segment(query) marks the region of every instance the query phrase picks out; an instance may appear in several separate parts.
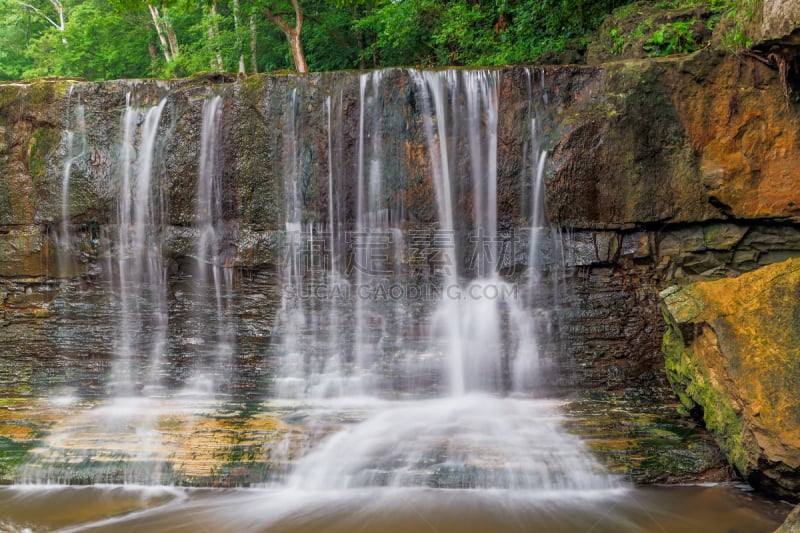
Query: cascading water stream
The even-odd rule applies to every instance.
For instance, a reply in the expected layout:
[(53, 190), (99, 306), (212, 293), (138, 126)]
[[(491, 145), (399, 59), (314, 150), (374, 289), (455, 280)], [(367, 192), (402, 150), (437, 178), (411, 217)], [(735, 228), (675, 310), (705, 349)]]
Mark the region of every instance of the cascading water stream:
[(72, 248), (71, 226), (70, 219), (70, 191), (73, 165), (86, 155), (87, 149), (85, 115), (85, 107), (80, 93), (77, 94), (77, 101), (72, 109), (71, 104), (74, 86), (70, 86), (67, 96), (66, 126), (64, 142), (66, 146), (66, 151), (62, 173), (61, 196), (61, 221), (58, 241), (61, 252), (59, 256), (59, 269), (60, 275), (67, 275), (71, 269), (67, 263), (67, 258)]
[(381, 380), (379, 367), (385, 352), (385, 344), (391, 336), (390, 329), (402, 328), (402, 302), (393, 301), (378, 305), (372, 299), (359, 297), (358, 291), (372, 293), (378, 287), (386, 284), (397, 272), (395, 245), (402, 241), (396, 226), (402, 207), (393, 204), (390, 200), (383, 168), (383, 123), (386, 112), (383, 91), (383, 70), (359, 75), (359, 129), (357, 166), (356, 170), (357, 186), (355, 230), (349, 234), (352, 251), (352, 268), (355, 274), (355, 323), (353, 352), (354, 370), (363, 376), (361, 394), (375, 394)]
[[(197, 315), (203, 314), (203, 322), (208, 326), (209, 319), (213, 324), (212, 328), (204, 327), (202, 342), (208, 353), (204, 353), (205, 365), (200, 368), (202, 361), (195, 365), (194, 373), (188, 380), (186, 392), (201, 394), (218, 393), (222, 384), (221, 380), (230, 364), (235, 348), (235, 331), (230, 309), (233, 296), (233, 255), (227, 250), (226, 242), (231, 240), (224, 220), (220, 161), (221, 133), (223, 114), (222, 97), (214, 96), (205, 100), (203, 106), (195, 214), (195, 226), (198, 232), (195, 256), (197, 262), (193, 278), (194, 308)], [(205, 316), (211, 309), (214, 313), (209, 317)]]
[[(153, 179), (159, 122), (167, 99), (155, 106), (143, 109), (133, 104), (129, 94), (123, 118), (123, 134), (120, 167), (121, 179), (117, 213), (118, 232), (115, 251), (117, 258), (116, 280), (119, 289), (121, 317), (115, 349), (116, 355), (113, 365), (111, 387), (116, 398), (136, 396), (139, 382), (144, 390), (158, 387), (161, 362), (165, 350), (167, 329), (167, 303), (166, 270), (164, 266), (161, 231), (164, 219), (164, 203), (160, 186)], [(140, 353), (149, 353), (146, 376), (137, 376), (135, 356)]]
[[(564, 232), (548, 223), (547, 216), (545, 177), (548, 154), (543, 147), (545, 143), (543, 136), (544, 122), (543, 117), (547, 114), (549, 95), (545, 87), (545, 74), (543, 69), (526, 69), (528, 100), (531, 107), (530, 132), (530, 141), (525, 148), (525, 163), (532, 181), (530, 204), (531, 211), (528, 241), (528, 247), (531, 252), (527, 272), (527, 299), (534, 322), (534, 328), (551, 338), (560, 325), (560, 316), (558, 308), (565, 299), (565, 265), (574, 263), (567, 256), (568, 243), (570, 239), (570, 232)], [(526, 370), (515, 371), (516, 377), (536, 375)], [(538, 88), (534, 86), (538, 77)]]
[[(271, 349), (280, 355), (266, 415), (302, 421), (269, 451), (270, 481), (283, 488), (322, 491), (374, 486), (503, 489), (526, 491), (603, 491), (617, 485), (586, 452), (579, 441), (563, 431), (558, 401), (536, 400), (540, 353), (557, 290), (551, 288), (559, 252), (546, 222), (544, 199), (545, 155), (535, 106), (531, 106), (528, 173), (530, 232), (523, 236), (529, 250), (528, 267), (508, 274), (507, 228), (498, 228), (498, 139), (501, 115), (501, 71), (410, 71), (362, 73), (358, 86), (358, 115), (352, 113), (355, 96), (342, 89), (315, 101), (316, 94), (293, 88), (286, 94), (282, 133), (286, 255), (279, 281), (282, 292)], [(97, 478), (160, 484), (168, 462), (163, 417), (178, 412), (188, 428), (200, 408), (214, 413), (229, 382), (221, 381), (236, 349), (231, 295), (235, 237), (222, 176), (224, 99), (210, 96), (203, 102), (193, 228), (169, 228), (160, 145), (166, 140), (162, 117), (167, 101), (141, 107), (130, 94), (122, 117), (116, 233), (110, 237), (109, 269), (118, 315), (109, 383), (112, 401), (91, 411), (80, 424), (102, 426), (107, 441), (100, 444), (117, 463)], [(167, 287), (166, 234), (196, 235), (191, 273), (182, 270)], [(419, 186), (432, 192), (423, 222), (405, 205), (408, 168), (399, 163), (412, 151), (422, 171)], [(178, 391), (166, 364), (167, 340), (187, 343), (189, 378)], [(176, 296), (170, 311), (190, 309), (190, 319), (205, 326), (193, 336), (176, 340), (168, 326), (179, 332), (183, 324), (168, 323), (167, 293)], [(317, 121), (305, 111), (320, 106), (327, 126), (327, 165), (322, 172)], [(408, 144), (401, 158), (393, 156), (396, 116), (402, 116)], [(403, 74), (408, 93), (394, 101), (394, 75)], [(421, 257), (424, 267), (421, 275), (409, 265)], [(412, 258), (416, 242), (423, 242), (420, 256)]]
[[(145, 482), (157, 484), (161, 482), (161, 464), (155, 458), (163, 446), (160, 433), (154, 430), (157, 411), (151, 404), (152, 398), (163, 393), (162, 373), (168, 335), (167, 270), (164, 260), (163, 229), (166, 217), (158, 164), (160, 120), (167, 101), (165, 97), (155, 106), (139, 107), (129, 92), (122, 120), (121, 155), (119, 165), (119, 193), (117, 207), (117, 234), (112, 250), (117, 260), (112, 265), (113, 283), (118, 291), (119, 316), (109, 386), (112, 397), (112, 403), (96, 410), (95, 416), (107, 435), (119, 434), (130, 441), (127, 445), (132, 465), (121, 472), (124, 482), (137, 483)], [(134, 434), (126, 435), (130, 427), (135, 428)]]
[[(285, 255), (283, 267), (284, 291), (278, 320), (283, 342), (284, 357), (281, 376), (276, 386), (278, 397), (291, 398), (301, 396), (315, 386), (307, 380), (308, 367), (315, 364), (303, 351), (303, 347), (317, 344), (318, 321), (314, 303), (302, 298), (303, 292), (308, 282), (304, 265), (306, 238), (312, 239), (308, 249), (313, 252), (314, 225), (303, 225), (303, 207), (301, 193), (304, 178), (302, 165), (303, 159), (298, 121), (298, 97), (296, 89), (292, 89), (288, 99), (284, 125), (284, 150), (283, 159), (286, 214), (285, 219)], [(313, 263), (313, 256), (308, 261)]]
[[(442, 284), (438, 299), (427, 306), (427, 348), (410, 355), (420, 341), (404, 334), (401, 351), (379, 350), (374, 338), (387, 336), (382, 326), (397, 310), (362, 297), (350, 302), (356, 323), (353, 343), (345, 348), (354, 352), (353, 374), (370, 375), (378, 363), (385, 375), (397, 375), (401, 370), (416, 374), (399, 396), (384, 381), (381, 389), (347, 389), (337, 403), (309, 407), (309, 420), (319, 417), (318, 425), (330, 428), (331, 420), (354, 418), (359, 421), (339, 427), (296, 462), (285, 484), (294, 489), (320, 491), (379, 486), (508, 489), (560, 494), (566, 491), (603, 491), (617, 486), (574, 437), (562, 431), (558, 402), (531, 399), (538, 358), (537, 325), (531, 314), (531, 301), (517, 291), (517, 284), (498, 275), (502, 261), (497, 226), (497, 145), (499, 72), (489, 71), (411, 72), (427, 144), (438, 211), (434, 240), (440, 244), (437, 274), (431, 279)], [(380, 146), (381, 122), (368, 119), (380, 115), (379, 82), (364, 75), (361, 80), (356, 234), (390, 228), (391, 211), (372, 195), (378, 191), (385, 198)], [(532, 232), (542, 224), (544, 154), (532, 137), (537, 164), (532, 168)], [(421, 387), (433, 367), (448, 392), (431, 396), (430, 389)], [(456, 203), (456, 184), (471, 184), (471, 211)], [(375, 287), (385, 280), (355, 273), (355, 286)], [(529, 264), (538, 264), (541, 245), (531, 235)], [(398, 366), (400, 360), (427, 361), (423, 364)], [(392, 238), (404, 240), (409, 237), (398, 231)], [(307, 357), (315, 357), (312, 348), (307, 348)]]
[[(327, 223), (305, 221), (304, 192), (309, 185), (308, 150), (298, 110), (304, 108), (296, 91), (290, 93), (284, 124), (284, 169), (287, 212), (285, 227), (288, 243), (283, 275), (284, 292), (279, 321), (283, 354), (275, 391), (280, 399), (323, 399), (382, 394), (381, 363), (390, 338), (389, 329), (402, 329), (402, 302), (377, 304), (358, 297), (359, 292), (374, 290), (393, 274), (396, 266), (393, 260), (399, 253), (391, 247), (400, 242), (399, 230), (391, 225), (400, 209), (388, 202), (381, 167), (381, 127), (384, 111), (381, 96), (381, 72), (361, 75), (359, 101), (369, 103), (360, 110), (359, 122), (358, 159), (355, 169), (346, 169), (341, 165), (342, 130), (333, 124), (342, 120), (342, 93), (335, 99), (327, 97), (325, 103), (328, 131)], [(357, 190), (355, 194), (354, 227), (345, 233), (342, 218), (342, 184), (352, 170), (356, 172)]]
[[(159, 128), (167, 98), (152, 106), (137, 106), (133, 95), (128, 92), (121, 122), (120, 148), (117, 172), (117, 233), (108, 235), (109, 242), (107, 269), (112, 297), (110, 303), (118, 317), (114, 329), (113, 352), (107, 384), (110, 401), (70, 420), (48, 435), (33, 462), (20, 471), (20, 479), (27, 483), (71, 483), (89, 480), (159, 484), (162, 479), (162, 464), (157, 457), (163, 448), (161, 434), (155, 430), (158, 408), (153, 399), (167, 391), (162, 379), (168, 334), (167, 275), (163, 250), (165, 210), (159, 167)], [(64, 175), (64, 189), (68, 192), (68, 167)], [(74, 461), (76, 455), (86, 460)]]
[[(530, 341), (529, 327), (514, 298), (516, 288), (502, 280), (497, 273), (501, 263), (497, 225), (497, 179), (498, 73), (491, 71), (467, 71), (429, 72), (418, 72), (417, 84), (422, 94), (426, 135), (430, 152), (434, 155), (432, 163), (440, 216), (440, 231), (446, 234), (455, 234), (453, 207), (453, 182), (468, 172), (471, 179), (473, 208), (469, 240), (473, 246), (467, 264), (459, 268), (455, 246), (445, 281), (447, 287), (459, 287), (454, 295), (446, 292), (433, 316), (434, 330), (444, 333), (440, 337), (446, 339), (439, 347), (450, 363), (449, 379), (451, 396), (460, 396), (470, 392), (496, 392), (508, 390), (509, 361), (536, 359), (535, 343)], [(468, 152), (459, 149), (459, 136), (467, 139)], [(511, 353), (514, 347), (507, 337), (520, 344), (517, 353)], [(435, 117), (435, 133), (432, 123)], [(465, 284), (463, 278), (471, 280)]]

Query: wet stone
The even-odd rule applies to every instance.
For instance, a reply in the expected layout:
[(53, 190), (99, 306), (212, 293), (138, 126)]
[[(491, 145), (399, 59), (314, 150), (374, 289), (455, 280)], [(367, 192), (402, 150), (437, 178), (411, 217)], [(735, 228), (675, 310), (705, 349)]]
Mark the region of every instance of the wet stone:
[(604, 465), (612, 471), (634, 482), (641, 483), (720, 482), (731, 480), (733, 474), (725, 458), (709, 435), (690, 418), (679, 414), (680, 404), (672, 400), (666, 395), (660, 398), (652, 396), (652, 391), (641, 390), (618, 394), (584, 394), (578, 399), (567, 403), (565, 410), (568, 415), (565, 425), (569, 430), (582, 437)]
[(649, 257), (651, 253), (650, 246), (650, 233), (641, 231), (643, 232), (625, 233), (622, 238), (621, 253), (623, 257), (631, 257), (635, 259), (640, 259)]

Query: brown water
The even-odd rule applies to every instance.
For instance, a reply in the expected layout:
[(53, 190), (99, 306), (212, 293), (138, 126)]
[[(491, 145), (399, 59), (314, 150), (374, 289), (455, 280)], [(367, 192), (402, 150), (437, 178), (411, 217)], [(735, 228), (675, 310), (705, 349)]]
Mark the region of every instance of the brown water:
[(727, 533), (773, 532), (790, 510), (788, 505), (764, 499), (728, 486), (702, 487), (639, 487), (598, 494), (416, 489), (371, 489), (319, 493), (268, 489), (227, 490), (93, 486), (89, 487), (8, 487), (0, 489), (0, 531), (9, 533), (61, 531), (113, 532), (228, 533), (261, 532), (282, 533), (474, 533), (583, 532), (598, 533), (628, 531), (669, 533), (688, 532)]

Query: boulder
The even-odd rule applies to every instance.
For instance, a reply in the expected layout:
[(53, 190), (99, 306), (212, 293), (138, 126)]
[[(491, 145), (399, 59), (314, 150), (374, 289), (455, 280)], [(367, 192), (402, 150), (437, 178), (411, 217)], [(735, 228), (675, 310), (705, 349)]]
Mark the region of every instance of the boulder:
[(707, 427), (715, 436), (731, 464), (753, 485), (785, 498), (800, 498), (800, 342), (800, 259), (791, 259), (733, 278), (696, 283), (680, 289), (673, 287), (662, 292), (663, 308), (668, 325), (663, 344), (669, 381), (684, 405), (703, 419)]
[(761, 0), (759, 8), (753, 15), (752, 19), (746, 31), (756, 46), (779, 41), (783, 44), (789, 44), (796, 45), (800, 44), (800, 32), (795, 31), (800, 29), (800, 4), (795, 0)]

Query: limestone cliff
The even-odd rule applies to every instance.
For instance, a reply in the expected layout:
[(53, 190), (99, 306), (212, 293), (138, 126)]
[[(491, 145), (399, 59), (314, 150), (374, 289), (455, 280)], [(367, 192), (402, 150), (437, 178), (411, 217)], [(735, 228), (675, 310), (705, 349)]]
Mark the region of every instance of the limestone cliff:
[[(503, 68), (499, 73), (498, 208), (501, 230), (525, 228), (529, 216), (524, 155), (532, 113), (538, 113), (545, 145), (551, 153), (548, 174), (548, 211), (552, 222), (571, 231), (566, 254), (569, 264), (587, 275), (574, 277), (562, 330), (570, 340), (559, 382), (568, 387), (616, 389), (632, 386), (664, 386), (659, 349), (662, 326), (658, 323), (657, 292), (664, 282), (734, 275), (800, 254), (800, 229), (795, 169), (800, 165), (800, 120), (796, 108), (786, 108), (777, 73), (760, 63), (706, 50), (688, 57), (620, 62), (596, 67)], [(193, 252), (195, 235), (192, 225), (202, 103), (210, 92), (224, 96), (223, 150), (225, 191), (224, 215), (235, 230), (235, 265), (245, 269), (273, 268), (279, 260), (284, 203), (282, 162), (287, 103), (293, 90), (303, 104), (295, 127), (302, 132), (302, 172), (309, 177), (303, 198), (306, 220), (324, 222), (327, 217), (328, 134), (324, 120), (326, 96), (341, 94), (333, 134), (341, 144), (334, 160), (343, 170), (340, 188), (348, 206), (354, 204), (359, 108), (358, 76), (349, 72), (302, 76), (259, 76), (237, 81), (221, 76), (201, 76), (190, 80), (83, 83), (66, 80), (44, 80), (0, 85), (0, 248), (4, 318), (51, 315), (60, 282), (93, 275), (105, 232), (115, 224), (115, 177), (121, 114), (128, 94), (142, 105), (152, 104), (169, 94), (163, 127), (163, 181), (166, 192), (170, 255), (177, 264)], [(381, 73), (384, 106), (397, 109), (386, 126), (397, 134), (385, 139), (387, 180), (415, 225), (434, 221), (433, 189), (420, 122), (422, 110), (410, 72), (400, 69)], [(62, 177), (69, 152), (66, 130), (86, 136), (87, 151), (71, 163), (70, 196), (62, 207)], [(65, 208), (75, 243), (74, 260), (60, 262), (55, 250)], [(77, 104), (85, 106), (83, 124), (74, 123)], [(468, 218), (470, 205), (456, 206)]]
[[(510, 235), (530, 224), (530, 119), (535, 116), (541, 127), (541, 142), (550, 154), (546, 180), (549, 219), (563, 232), (568, 276), (553, 335), (562, 342), (545, 348), (544, 357), (554, 360), (552, 384), (560, 391), (623, 391), (657, 404), (669, 397), (661, 345), (665, 329), (657, 293), (666, 286), (738, 275), (800, 255), (800, 205), (797, 170), (800, 166), (800, 114), (795, 103), (787, 106), (778, 72), (758, 61), (705, 50), (691, 56), (610, 63), (598, 66), (509, 67), (498, 70), (498, 229)], [(198, 236), (193, 223), (203, 103), (210, 94), (223, 96), (222, 148), (223, 216), (229, 227), (233, 264), (248, 282), (237, 308), (240, 352), (234, 389), (244, 396), (259, 397), (271, 367), (269, 347), (279, 295), (273, 273), (280, 268), (286, 203), (283, 162), (289, 146), (285, 127), (291, 121), (299, 142), (292, 149), (303, 178), (302, 207), (304, 222), (326, 222), (329, 166), (336, 165), (345, 223), (353, 225), (359, 148), (360, 74), (344, 72), (307, 75), (259, 75), (240, 80), (215, 75), (169, 81), (138, 80), (100, 83), (53, 80), (0, 84), (0, 338), (10, 351), (0, 362), (0, 388), (12, 394), (31, 394), (53, 382), (77, 384), (84, 390), (101, 392), (111, 354), (110, 315), (102, 292), (104, 263), (113, 255), (108, 238), (116, 223), (117, 168), (122, 115), (129, 97), (145, 107), (168, 97), (159, 131), (163, 156), (157, 171), (166, 205), (166, 253), (174, 304), (171, 325), (180, 330), (182, 285)], [(435, 221), (434, 187), (423, 134), (424, 108), (411, 70), (399, 69), (370, 74), (381, 79), (378, 100), (391, 112), (384, 113), (386, 198), (403, 205), (407, 227), (427, 227)], [(453, 208), (459, 218), (473, 216), (474, 207), (467, 200), (470, 183), (457, 183), (454, 188), (465, 193)], [(527, 266), (521, 252), (502, 271), (510, 277)], [(66, 161), (70, 161), (70, 193), (65, 202), (62, 190)], [(71, 250), (65, 254), (58, 238), (68, 226)], [(334, 99), (335, 115), (328, 127), (328, 98)], [(85, 151), (69, 138), (85, 135)], [(705, 463), (692, 470), (696, 473), (712, 468)], [(338, 148), (329, 154), (329, 134)], [(82, 119), (75, 114), (78, 105), (86, 109)], [(733, 462), (749, 472), (737, 455)], [(462, 142), (452, 149), (469, 150)]]

